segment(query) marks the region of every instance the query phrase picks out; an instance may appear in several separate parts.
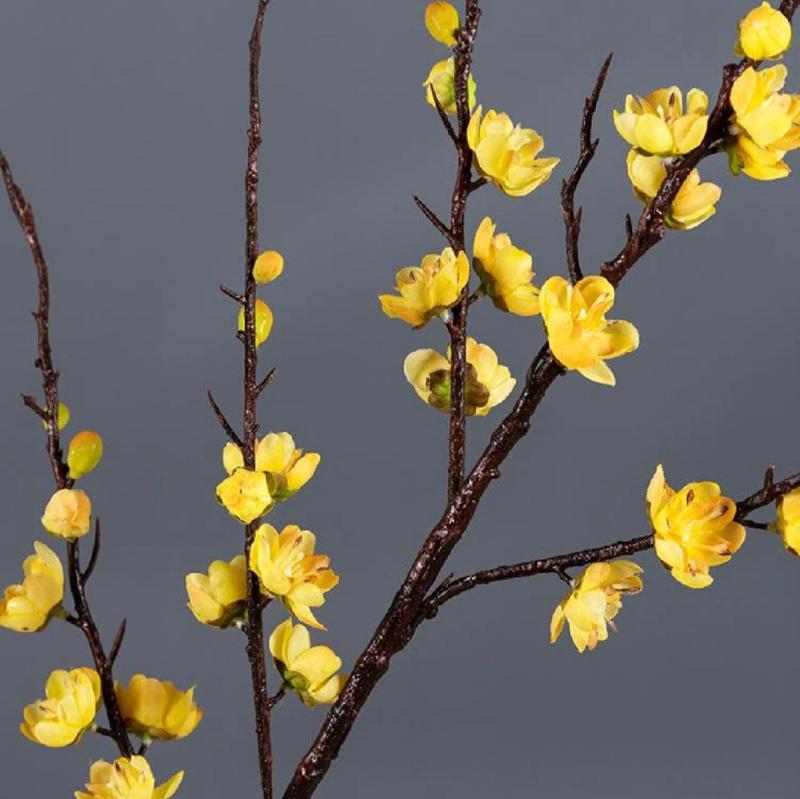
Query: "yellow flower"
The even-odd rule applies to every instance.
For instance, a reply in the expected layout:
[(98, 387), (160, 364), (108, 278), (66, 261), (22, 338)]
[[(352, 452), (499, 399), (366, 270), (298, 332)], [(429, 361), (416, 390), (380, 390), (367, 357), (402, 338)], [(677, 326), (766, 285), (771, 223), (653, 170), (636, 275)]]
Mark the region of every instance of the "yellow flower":
[[(455, 57), (437, 62), (432, 68), (426, 80), (423, 85), (426, 89), (427, 102), (435, 108), (434, 92), (445, 112), (449, 114), (456, 114), (457, 108), (455, 82)], [(473, 76), (469, 73), (467, 82), (469, 109), (473, 110), (476, 100), (477, 85)]]
[(70, 479), (79, 479), (92, 471), (99, 463), (103, 454), (103, 441), (100, 435), (93, 431), (84, 430), (76, 434), (71, 440), (68, 448), (67, 461)]
[(739, 41), (736, 48), (736, 53), (757, 61), (780, 58), (789, 49), (792, 39), (792, 28), (790, 22), (780, 11), (775, 9), (768, 2), (764, 2), (759, 6), (753, 9), (739, 22)]
[[(695, 168), (685, 180), (672, 203), (665, 220), (668, 226), (675, 229), (688, 230), (697, 227), (716, 213), (715, 206), (721, 196), (721, 187), (709, 182), (702, 183), (699, 171)], [(649, 203), (657, 194), (667, 174), (667, 169), (663, 160), (657, 156), (644, 156), (631, 149), (627, 158), (628, 175), (636, 195), (643, 203)]]
[(507, 114), (489, 110), (484, 118), (480, 105), (472, 116), (468, 129), (468, 144), (475, 154), (478, 170), (506, 194), (515, 197), (525, 196), (547, 181), (560, 159), (556, 158), (537, 158), (544, 145), (542, 137), (534, 130), (515, 125)]
[(203, 715), (202, 710), (194, 703), (194, 687), (184, 691), (178, 690), (173, 683), (147, 677), (141, 674), (135, 674), (130, 680), (126, 689), (118, 682), (114, 684), (120, 711), (126, 727), (129, 731), (143, 738), (167, 740), (187, 737), (197, 727)]
[(230, 514), (243, 523), (248, 524), (266, 513), (273, 503), (265, 473), (237, 467), (232, 474), (217, 486), (216, 494), (218, 502), (224, 506)]
[(430, 319), (455, 305), (469, 279), (469, 262), (465, 253), (460, 251), (457, 256), (451, 247), (442, 251), (441, 255), (429, 254), (423, 258), (420, 267), (406, 267), (398, 271), (396, 277), (396, 289), (400, 296), (382, 294), (379, 298), (384, 313), (391, 318), (397, 318), (416, 328), (424, 326)]
[(550, 628), (550, 642), (555, 643), (562, 632), (565, 622), (569, 623), (570, 634), (574, 644), (581, 654), (587, 649), (594, 650), (598, 642), (608, 640), (608, 625), (616, 630), (613, 620), (622, 607), (622, 594), (636, 594), (642, 591), (641, 568), (634, 562), (622, 560), (594, 563), (588, 566), (574, 582), (571, 590), (562, 600), (553, 613)]
[(614, 287), (605, 278), (598, 276), (585, 277), (573, 286), (563, 278), (558, 276), (548, 279), (542, 287), (539, 295), (541, 311), (552, 353), (560, 363), (568, 369), (575, 369), (589, 380), (611, 386), (615, 385), (615, 376), (604, 361), (632, 352), (639, 347), (639, 335), (637, 329), (628, 321), (606, 320), (605, 315), (613, 306), (615, 297)]
[(24, 720), (20, 727), (21, 732), (31, 741), (49, 747), (58, 748), (78, 743), (85, 732), (92, 726), (101, 698), (100, 678), (95, 670), (87, 668), (78, 668), (71, 671), (58, 670), (53, 672), (48, 679), (45, 688), (46, 698), (24, 708)]
[(79, 538), (88, 534), (90, 527), (92, 508), (90, 499), (84, 491), (77, 489), (60, 489), (53, 494), (45, 509), (41, 522), (45, 530), (50, 534), (70, 540)]
[(258, 284), (265, 284), (273, 281), (281, 275), (284, 268), (284, 257), (277, 251), (269, 250), (260, 254), (256, 260), (253, 269), (253, 276)]
[(777, 529), (786, 548), (795, 555), (800, 556), (800, 488), (795, 490), (780, 498), (777, 504)]
[[(271, 309), (267, 303), (257, 298), (255, 306), (255, 327), (256, 345), (257, 347), (264, 343), (268, 338), (272, 330), (274, 318)], [(239, 312), (238, 321), (238, 328), (239, 332), (244, 332), (245, 328), (245, 311), (243, 307)]]
[(21, 585), (11, 585), (5, 589), (4, 596), (0, 601), (0, 626), (19, 632), (36, 632), (42, 630), (60, 607), (64, 592), (63, 568), (57, 555), (43, 543), (34, 541), (35, 554), (28, 557), (23, 564), (24, 579)]
[(153, 773), (145, 758), (137, 755), (130, 758), (119, 758), (112, 764), (102, 760), (94, 762), (90, 769), (89, 782), (86, 786), (86, 792), (80, 791), (75, 792), (76, 799), (170, 799), (178, 790), (184, 775), (182, 771), (176, 774), (160, 786), (156, 787)]
[(310, 638), (307, 628), (300, 624), (294, 626), (290, 618), (273, 630), (269, 640), (269, 648), (278, 670), (287, 686), (296, 692), (303, 703), (310, 707), (323, 704), (331, 704), (336, 700), (346, 681), (346, 676), (336, 673), (341, 666), (341, 659), (327, 646), (311, 646)]
[(625, 103), (625, 110), (621, 112), (615, 110), (613, 114), (615, 127), (625, 141), (644, 153), (663, 156), (684, 155), (699, 146), (706, 134), (708, 123), (708, 96), (697, 88), (689, 91), (686, 98), (687, 108), (684, 114), (682, 91), (676, 86), (656, 90), (645, 97), (627, 95)]
[(646, 502), (650, 521), (654, 531), (656, 555), (669, 567), (674, 578), (686, 586), (693, 588), (705, 588), (714, 581), (709, 572), (711, 567), (726, 563), (745, 541), (745, 529), (735, 521), (736, 505), (731, 499), (721, 496), (720, 486), (714, 482), (691, 483), (685, 486), (677, 493), (666, 483), (663, 468), (659, 465), (647, 489)]
[(188, 574), (185, 581), (187, 594), (189, 598), (188, 606), (200, 623), (219, 628), (229, 627), (236, 619), (243, 617), (246, 609), (247, 588), (246, 579), (246, 562), (243, 554), (235, 557), (228, 563), (218, 560), (211, 563), (207, 574), (195, 573)]
[(501, 310), (523, 316), (532, 316), (539, 313), (538, 288), (531, 283), (534, 277), (532, 255), (514, 246), (507, 234), (495, 234), (495, 225), (490, 217), (485, 217), (477, 230), (474, 241), (474, 266), (481, 280), (484, 291), (492, 300), (495, 306)]
[[(780, 91), (784, 86), (788, 72), (783, 64), (758, 71), (749, 66), (734, 83), (731, 92), (731, 104), (735, 113), (733, 124), (748, 135), (759, 147), (772, 147), (785, 150), (791, 149), (783, 145), (783, 141), (790, 133), (795, 121), (792, 114), (796, 112), (796, 105), (793, 101), (793, 96)], [(796, 139), (798, 133), (796, 130), (790, 139)]]
[(290, 613), (303, 622), (319, 629), (325, 629), (314, 616), (310, 608), (324, 605), (324, 594), (338, 584), (339, 578), (330, 568), (329, 556), (314, 554), (316, 538), (312, 532), (300, 529), (297, 525), (287, 525), (280, 534), (270, 524), (262, 524), (256, 532), (250, 555), (250, 568), (259, 578), (262, 592), (268, 596), (281, 598)]
[[(488, 345), (480, 344), (472, 338), (467, 338), (467, 376), (465, 390), (465, 410), (467, 415), (487, 415), (490, 410), (508, 397), (516, 383), (507, 367), (499, 364), (497, 355)], [(449, 347), (446, 357), (431, 349), (423, 349), (412, 352), (405, 359), (404, 372), (408, 381), (422, 400), (443, 413), (450, 413), (450, 352)]]
[(453, 47), (456, 42), (456, 34), (460, 27), (459, 14), (455, 7), (448, 2), (438, 0), (428, 5), (425, 12), (425, 25), (432, 38), (448, 47)]

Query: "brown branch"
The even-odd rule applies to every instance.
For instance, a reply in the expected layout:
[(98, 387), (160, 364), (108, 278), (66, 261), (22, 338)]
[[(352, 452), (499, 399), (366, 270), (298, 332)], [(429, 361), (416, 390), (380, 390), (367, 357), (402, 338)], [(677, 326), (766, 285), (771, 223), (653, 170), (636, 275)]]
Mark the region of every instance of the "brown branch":
[(435, 107), (442, 123), (451, 141), (458, 147), (459, 145), (459, 140), (447, 113), (444, 109), (433, 85), (429, 87), (433, 98)]
[[(69, 478), (67, 465), (63, 459), (58, 422), (58, 373), (54, 368), (49, 333), (50, 294), (48, 267), (38, 235), (33, 211), (19, 186), (15, 182), (8, 162), (0, 152), (0, 167), (10, 203), (31, 251), (36, 269), (39, 301), (38, 308), (34, 315), (37, 331), (37, 358), (35, 363), (42, 376), (43, 388), (46, 405), (47, 452), (57, 489), (72, 488), (73, 480)], [(106, 655), (86, 597), (86, 581), (80, 567), (80, 557), (78, 540), (67, 542), (67, 554), (69, 583), (74, 605), (74, 613), (68, 617), (73, 624), (82, 630), (89, 646), (96, 669), (100, 677), (102, 693), (112, 735), (122, 755), (128, 758), (134, 752), (120, 713), (115, 691), (111, 660)], [(35, 409), (37, 403), (30, 404), (25, 397), (25, 404)]]
[(108, 657), (109, 663), (112, 667), (115, 663), (123, 642), (127, 626), (127, 619), (123, 619), (118, 628), (110, 651)]
[(561, 193), (562, 214), (564, 219), (566, 231), (566, 257), (568, 269), (573, 283), (577, 283), (583, 276), (580, 266), (579, 249), (579, 241), (582, 217), (582, 208), (575, 209), (575, 194), (585, 171), (595, 154), (599, 143), (599, 139), (592, 140), (592, 125), (600, 95), (614, 55), (610, 54), (603, 63), (592, 90), (584, 104), (580, 136), (580, 152), (578, 160), (571, 174), (562, 182)]
[(223, 285), (220, 285), (219, 288), (222, 293), (239, 304), (244, 305), (245, 303), (245, 296)]
[(233, 443), (235, 443), (241, 450), (244, 445), (242, 439), (234, 429), (216, 402), (210, 390), (207, 393), (207, 398), (216, 417), (223, 429)]
[(34, 396), (22, 394), (23, 404), (31, 410), (46, 424), (48, 423), (49, 419), (48, 413), (40, 407)]
[(449, 244), (455, 248), (458, 243), (449, 227), (431, 210), (427, 204), (422, 201), (419, 197), (415, 195), (414, 202), (423, 214), (443, 237), (447, 240)]
[(81, 577), (85, 584), (88, 580), (94, 571), (98, 561), (101, 543), (101, 529), (99, 517), (95, 517), (95, 522), (94, 539), (89, 561), (86, 567), (81, 573)]
[(270, 710), (276, 706), (286, 695), (286, 688), (282, 685), (281, 687), (274, 695), (269, 698), (268, 702)]
[(263, 392), (271, 383), (274, 377), (276, 369), (272, 368), (262, 380), (257, 384), (256, 389), (257, 396), (260, 396)]

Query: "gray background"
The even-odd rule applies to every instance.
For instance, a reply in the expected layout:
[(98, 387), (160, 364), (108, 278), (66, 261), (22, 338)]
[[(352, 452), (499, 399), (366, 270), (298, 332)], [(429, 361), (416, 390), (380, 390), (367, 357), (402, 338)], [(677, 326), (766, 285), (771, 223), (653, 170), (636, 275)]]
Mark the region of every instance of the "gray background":
[[(246, 50), (254, 2), (5, 0), (0, 21), (0, 140), (35, 208), (52, 270), (54, 348), (75, 430), (100, 429), (108, 447), (102, 468), (85, 481), (104, 523), (106, 545), (89, 593), (107, 637), (124, 614), (130, 627), (117, 672), (125, 679), (137, 670), (197, 687), (206, 718), (191, 738), (151, 750), (158, 777), (186, 768), (186, 797), (256, 796), (257, 773), (242, 638), (198, 626), (184, 606), (183, 575), (236, 552), (242, 532), (213, 501), (223, 439), (203, 396), (209, 386), (233, 416), (239, 407), (240, 347), (233, 335), (235, 308), (215, 288), (242, 280)], [(313, 528), (343, 579), (320, 613), (346, 665), (361, 649), (443, 504), (446, 421), (417, 400), (402, 374), (402, 358), (414, 347), (443, 345), (436, 325), (417, 333), (382, 316), (375, 296), (392, 286), (394, 270), (443, 245), (410, 200), (416, 192), (444, 214), (454, 169), (452, 151), (419, 87), (431, 64), (445, 55), (424, 33), (420, 2), (275, 0), (266, 25), (264, 67), (265, 136), (262, 244), (285, 252), (287, 272), (268, 292), (277, 324), (262, 359), (279, 373), (260, 408), (264, 428), (293, 431), (299, 444), (324, 455), (316, 480), (272, 519)], [(646, 553), (644, 595), (626, 600), (618, 637), (581, 657), (566, 640), (547, 646), (547, 621), (564, 588), (551, 576), (494, 587), (461, 598), (423, 629), (373, 696), (320, 794), (327, 797), (584, 796), (787, 797), (797, 785), (798, 565), (773, 538), (757, 534), (703, 593), (682, 588)], [(733, 498), (752, 492), (770, 461), (784, 474), (800, 469), (797, 441), (798, 372), (796, 178), (771, 184), (732, 178), (719, 158), (702, 171), (725, 188), (717, 217), (691, 233), (673, 233), (626, 280), (614, 314), (640, 327), (642, 349), (614, 364), (620, 385), (612, 391), (571, 375), (559, 381), (541, 408), (534, 431), (513, 454), (452, 561), (458, 572), (645, 533), (643, 493), (656, 462), (663, 461), (673, 483), (716, 478)], [(625, 93), (673, 83), (717, 92), (721, 64), (730, 58), (736, 21), (750, 3), (698, 0), (547, 3), (507, 0), (487, 3), (476, 59), (479, 98), (542, 132), (547, 153), (565, 159), (552, 181), (525, 200), (512, 201), (487, 187), (470, 202), (470, 232), (486, 212), (535, 256), (538, 282), (565, 269), (557, 185), (575, 159), (580, 105), (606, 52), (618, 54), (596, 121), (602, 145), (579, 199), (587, 205), (583, 257), (588, 271), (621, 246), (624, 213), (639, 211), (624, 174), (625, 147), (610, 122)], [(32, 265), (11, 213), (1, 207), (0, 549), (3, 585), (16, 580), (51, 489), (39, 423), (19, 403), (19, 391), (35, 391)], [(113, 752), (104, 740), (86, 739), (78, 749), (42, 752), (16, 732), (22, 705), (39, 696), (50, 669), (88, 663), (85, 644), (73, 629), (55, 622), (44, 635), (22, 637), (0, 630), (0, 745), (5, 793), (50, 799), (82, 785), (90, 759)], [(473, 330), (520, 376), (542, 337), (539, 323), (499, 314), (484, 302), (474, 312)], [(281, 787), (323, 717), (290, 698), (275, 711), (276, 782)], [(470, 423), (473, 457), (501, 414)]]

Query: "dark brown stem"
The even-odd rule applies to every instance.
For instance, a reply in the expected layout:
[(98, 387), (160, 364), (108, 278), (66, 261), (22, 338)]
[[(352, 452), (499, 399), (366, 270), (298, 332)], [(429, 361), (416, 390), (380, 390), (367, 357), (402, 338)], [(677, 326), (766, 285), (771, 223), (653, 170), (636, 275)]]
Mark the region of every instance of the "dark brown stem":
[[(38, 235), (33, 211), (20, 188), (15, 182), (8, 161), (0, 152), (0, 169), (11, 205), (31, 251), (36, 269), (39, 301), (34, 317), (37, 330), (37, 356), (35, 364), (42, 376), (46, 420), (48, 456), (57, 489), (71, 488), (73, 483), (63, 458), (58, 423), (58, 373), (54, 367), (49, 336), (49, 322), (50, 300), (48, 267)], [(100, 677), (103, 699), (112, 735), (122, 755), (128, 757), (132, 755), (133, 750), (119, 710), (115, 691), (111, 659), (107, 657), (86, 596), (86, 577), (80, 567), (80, 557), (78, 540), (67, 542), (67, 555), (69, 584), (74, 604), (74, 613), (67, 618), (84, 632), (96, 669)], [(36, 401), (30, 402), (26, 398), (24, 403), (38, 412)], [(92, 559), (96, 562), (97, 554), (93, 554)], [(99, 546), (97, 536), (95, 546)]]
[(212, 409), (221, 426), (233, 443), (237, 445), (241, 450), (244, 446), (242, 439), (234, 429), (225, 415), (216, 402), (210, 390), (208, 390), (207, 396)]
[(127, 619), (123, 619), (118, 628), (109, 653), (108, 658), (110, 664), (112, 667), (115, 663), (121, 648), (124, 638), (127, 626)]
[(415, 195), (414, 202), (424, 215), (444, 238), (449, 242), (451, 246), (456, 247), (458, 242), (455, 239), (451, 230), (419, 197)]
[[(259, 78), (262, 46), (261, 41), (265, 13), (269, 0), (258, 0), (257, 11), (249, 43), (249, 118), (247, 162), (245, 176), (246, 248), (245, 268), (244, 317), (243, 439), (241, 447), (246, 468), (254, 470), (257, 429), (257, 403), (259, 395), (266, 384), (260, 386), (257, 379), (258, 363), (255, 310), (257, 286), (253, 272), (259, 249), (259, 216), (258, 197), (259, 175), (259, 154), (262, 138), (262, 125)], [(262, 600), (258, 576), (248, 569), (247, 594), (248, 617), (245, 630), (247, 639), (246, 652), (250, 665), (262, 793), (263, 799), (272, 799), (272, 757), (269, 696), (268, 692), (264, 640)], [(258, 525), (257, 521), (246, 525), (244, 549), (247, 563)]]
[(583, 277), (580, 265), (579, 250), (579, 241), (582, 217), (582, 208), (575, 209), (575, 194), (585, 171), (594, 156), (599, 143), (599, 139), (592, 140), (592, 125), (600, 95), (614, 55), (610, 54), (606, 59), (601, 68), (591, 92), (584, 102), (580, 136), (580, 151), (577, 163), (569, 177), (562, 182), (561, 193), (562, 212), (566, 230), (566, 257), (568, 269), (573, 283), (577, 283)]
[(458, 138), (447, 113), (443, 107), (437, 94), (432, 85), (431, 88), (431, 92), (434, 102), (435, 107), (442, 123), (451, 141), (458, 147), (459, 142)]
[(85, 584), (88, 581), (96, 567), (99, 556), (101, 541), (101, 529), (99, 517), (95, 517), (95, 522), (94, 539), (89, 561), (86, 567), (80, 574)]
[(245, 296), (223, 285), (220, 285), (219, 288), (222, 293), (239, 304), (244, 305), (245, 303)]
[(286, 695), (286, 691), (285, 686), (281, 686), (281, 687), (274, 695), (270, 697), (268, 702), (270, 709), (274, 708), (284, 697)]

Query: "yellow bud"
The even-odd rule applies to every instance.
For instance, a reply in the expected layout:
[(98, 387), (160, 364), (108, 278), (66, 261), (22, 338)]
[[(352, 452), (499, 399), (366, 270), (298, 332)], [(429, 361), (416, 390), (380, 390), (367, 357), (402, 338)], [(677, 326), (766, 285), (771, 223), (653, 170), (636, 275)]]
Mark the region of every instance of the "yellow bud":
[(766, 1), (759, 6), (753, 9), (739, 22), (739, 41), (736, 49), (738, 53), (757, 61), (780, 58), (790, 47), (792, 39), (792, 28), (790, 22), (780, 11), (775, 9)]
[(92, 507), (90, 499), (84, 491), (77, 489), (60, 489), (53, 494), (46, 507), (41, 520), (43, 526), (48, 533), (69, 540), (73, 540), (86, 535), (90, 529)]
[[(271, 310), (267, 303), (259, 299), (256, 301), (255, 318), (256, 347), (262, 344), (269, 338), (273, 324), (273, 315)], [(245, 313), (243, 307), (239, 312), (238, 323), (238, 330), (243, 333), (245, 329)]]
[(267, 250), (259, 255), (253, 267), (253, 275), (257, 283), (262, 284), (268, 283), (278, 278), (282, 273), (284, 266), (284, 258), (279, 252), (272, 250)]
[(67, 464), (70, 470), (69, 475), (72, 479), (79, 479), (92, 471), (99, 463), (103, 454), (103, 440), (97, 432), (85, 430), (75, 435), (70, 442), (67, 457)]
[(456, 42), (456, 34), (460, 27), (459, 14), (455, 7), (449, 3), (441, 0), (428, 4), (425, 13), (425, 25), (432, 38), (448, 47), (453, 47)]
[[(58, 424), (59, 430), (63, 430), (69, 422), (70, 418), (70, 412), (66, 404), (59, 402), (58, 409)], [(43, 426), (47, 428), (47, 422), (43, 420)]]

